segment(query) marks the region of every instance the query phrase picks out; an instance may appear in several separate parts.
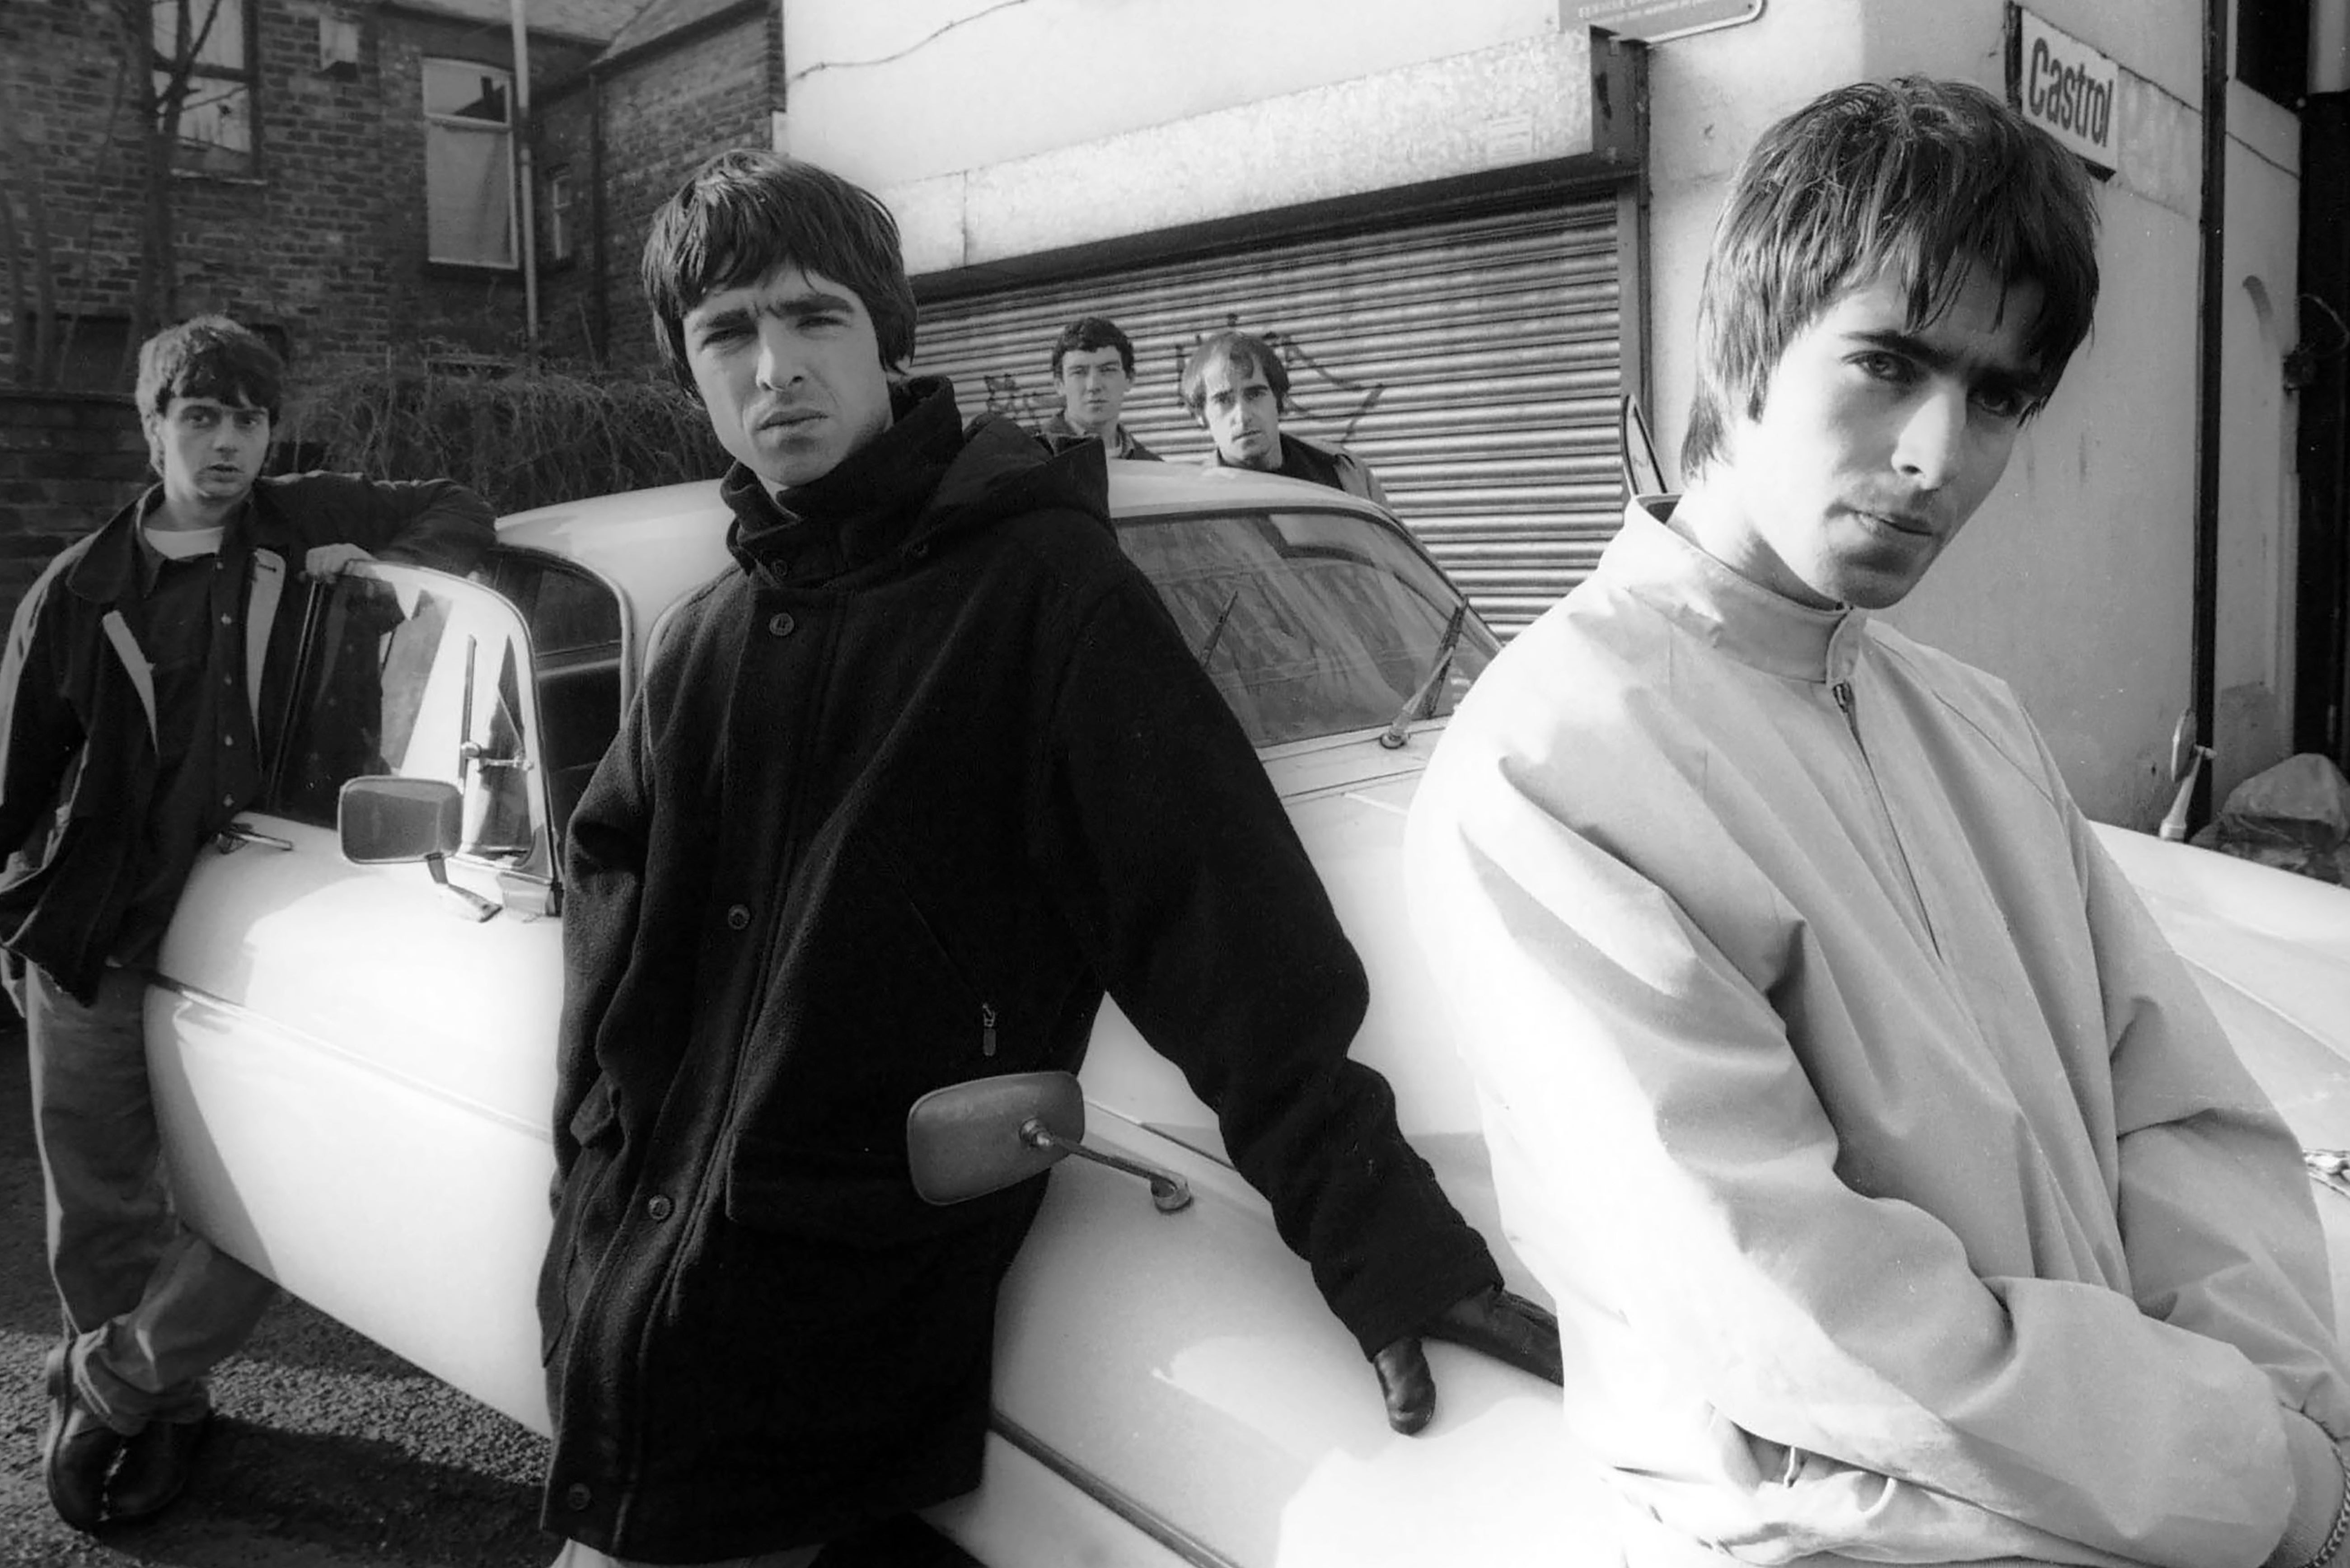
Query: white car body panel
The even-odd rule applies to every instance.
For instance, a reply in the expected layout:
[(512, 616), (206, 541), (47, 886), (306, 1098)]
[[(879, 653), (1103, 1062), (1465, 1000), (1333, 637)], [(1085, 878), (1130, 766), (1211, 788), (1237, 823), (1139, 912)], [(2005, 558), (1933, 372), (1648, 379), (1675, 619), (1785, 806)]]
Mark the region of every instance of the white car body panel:
[[(1616, 1561), (1605, 1489), (1563, 1430), (1557, 1389), (1463, 1350), (1430, 1346), (1441, 1397), (1434, 1426), (1409, 1440), (1386, 1428), (1372, 1373), (1274, 1231), (1265, 1204), (1224, 1163), (1211, 1116), (1113, 1006), (1105, 1005), (1081, 1077), (1089, 1105), (1088, 1142), (1178, 1171), (1197, 1195), (1190, 1210), (1162, 1216), (1135, 1179), (1076, 1161), (1055, 1173), (1039, 1220), (1003, 1288), (987, 1485), (932, 1517), (993, 1563), (1267, 1565)], [(349, 866), (328, 831), (253, 813), (253, 826), (294, 845), (203, 856), (164, 949), (148, 1011), (152, 1071), (182, 1207), (195, 1227), (333, 1316), (534, 1428), (547, 1430), (533, 1291), (549, 1231), (554, 1034), (561, 990), (560, 923), (512, 908), (476, 923), (417, 865)], [(1521, 1291), (1537, 1290), (1502, 1234), (1474, 1095), (1409, 932), (1398, 867), (1405, 811), (1442, 724), (1430, 721), (1392, 750), (1366, 732), (1267, 748), (1264, 761), (1374, 981), (1357, 1054), (1395, 1083), (1403, 1125)], [(2350, 1147), (2350, 892), (2116, 830), (2100, 831), (2202, 983), (2251, 1066), (2307, 1143)], [(507, 521), (502, 537), (584, 564), (623, 593), (629, 686), (660, 611), (725, 566), (722, 516), (706, 484), (558, 507)], [(1360, 505), (1274, 481), (1112, 464), (1120, 515), (1199, 508), (1204, 493), (1247, 504)], [(2322, 1192), (2340, 1290), (2350, 1278), (2350, 1200)], [(451, 879), (495, 898), (492, 872), (455, 863)]]
[[(526, 1425), (548, 1429), (532, 1294), (552, 1223), (546, 1197), (554, 1168), (547, 1116), (556, 1091), (552, 1026), (561, 1002), (560, 924), (551, 919), (468, 920), (418, 866), (352, 867), (339, 859), (331, 832), (263, 816), (265, 830), (298, 844), (292, 855), (256, 846), (201, 858), (184, 906), (210, 918), (176, 920), (160, 961), (164, 975), (203, 975), (208, 989), (153, 987), (147, 1001), (150, 1062), (182, 1208), (197, 1229), (303, 1299)], [(352, 956), (338, 937), (356, 926), (370, 927), (399, 950), (413, 983), (363, 992), (347, 983)], [(447, 1321), (454, 1306), (469, 1324), (462, 1335), (426, 1331)], [(484, 891), (484, 877), (458, 866), (451, 877)], [(526, 1043), (521, 1049), (484, 1049), (491, 1041)]]

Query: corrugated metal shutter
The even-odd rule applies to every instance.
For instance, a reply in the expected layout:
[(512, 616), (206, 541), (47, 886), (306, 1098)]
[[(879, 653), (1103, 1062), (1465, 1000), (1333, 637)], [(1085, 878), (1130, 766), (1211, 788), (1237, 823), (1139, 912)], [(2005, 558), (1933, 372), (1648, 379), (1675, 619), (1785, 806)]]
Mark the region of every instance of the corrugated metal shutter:
[(1182, 360), (1206, 333), (1230, 324), (1270, 338), (1291, 371), (1293, 408), (1283, 428), (1345, 445), (1376, 470), (1395, 507), (1502, 632), (1522, 627), (1584, 576), (1621, 518), (1616, 425), (1621, 360), (1616, 200), (1603, 199), (1420, 222), (1368, 233), (1295, 242), (923, 304), (915, 369), (952, 376), (966, 417), (990, 408), (1036, 425), (1060, 407), (1048, 369), (1052, 339), (1075, 317), (1096, 313), (1115, 318), (1136, 344), (1138, 382), (1125, 410), (1128, 428), (1169, 460), (1204, 455), (1210, 444), (1181, 405), (1176, 389)]

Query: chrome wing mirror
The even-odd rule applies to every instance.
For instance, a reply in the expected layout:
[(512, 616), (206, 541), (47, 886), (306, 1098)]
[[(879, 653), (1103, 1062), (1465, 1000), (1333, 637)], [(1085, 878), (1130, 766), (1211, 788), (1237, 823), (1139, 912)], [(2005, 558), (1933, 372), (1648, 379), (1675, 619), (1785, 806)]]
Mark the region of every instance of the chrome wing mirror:
[(916, 1101), (907, 1115), (907, 1146), (913, 1186), (925, 1201), (943, 1206), (972, 1199), (1038, 1175), (1066, 1157), (1076, 1156), (1147, 1180), (1157, 1210), (1172, 1214), (1192, 1201), (1188, 1184), (1175, 1174), (1084, 1146), (1085, 1106), (1077, 1078), (1066, 1072), (1036, 1072), (985, 1077), (932, 1091)]
[(463, 826), (463, 796), (454, 784), (433, 779), (369, 774), (345, 782), (338, 794), (337, 822), (341, 854), (351, 864), (372, 865), (422, 862), (436, 884), (478, 922), (498, 913), (499, 904), (448, 880), (444, 858), (459, 846)]

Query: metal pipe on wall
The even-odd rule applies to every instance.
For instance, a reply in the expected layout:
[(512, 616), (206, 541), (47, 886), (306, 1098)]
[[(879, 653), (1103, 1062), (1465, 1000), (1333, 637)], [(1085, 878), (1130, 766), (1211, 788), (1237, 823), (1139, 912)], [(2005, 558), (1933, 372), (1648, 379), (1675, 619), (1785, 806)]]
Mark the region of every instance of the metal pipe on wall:
[[(2216, 659), (2222, 352), (2226, 296), (2224, 228), (2229, 62), (2228, 0), (2205, 0), (2203, 35), (2203, 116), (2199, 286), (2197, 329), (2198, 381), (2191, 627), (2192, 695), (2190, 711), (2197, 747), (2209, 749), (2216, 739)], [(2208, 752), (2198, 750), (2190, 765), (2199, 769), (2187, 824), (2189, 832), (2210, 817), (2210, 769), (2200, 765)]]
[(536, 359), (540, 340), (535, 213), (535, 168), (530, 90), (530, 67), (525, 18), (526, 0), (510, 0), (510, 20), (515, 63), (514, 128), (517, 154), (519, 247), (525, 297), (525, 344), (530, 358)]

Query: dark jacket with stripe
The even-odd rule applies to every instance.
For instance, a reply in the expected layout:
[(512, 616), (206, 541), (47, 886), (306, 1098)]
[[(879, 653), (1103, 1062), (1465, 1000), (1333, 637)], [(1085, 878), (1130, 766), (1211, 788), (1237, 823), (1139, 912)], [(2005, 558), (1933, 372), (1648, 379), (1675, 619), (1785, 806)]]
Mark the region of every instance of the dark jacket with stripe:
[[(153, 500), (151, 491), (53, 559), (17, 607), (0, 669), (0, 854), (26, 848), (0, 889), (0, 948), (38, 966), (70, 994), (88, 1002), (141, 881), (137, 832), (154, 805), (159, 768), (151, 683), (137, 635), (141, 519)], [(251, 802), (293, 669), (303, 596), (298, 581), (307, 550), (325, 544), (355, 543), (380, 559), (466, 572), (494, 539), (494, 514), (478, 495), (453, 482), (380, 483), (355, 475), (312, 473), (261, 479), (227, 525), (213, 569), (247, 587), (212, 640), (208, 668), (234, 674), (237, 694), (218, 709), (234, 743), (203, 831), (217, 831)]]
[(965, 437), (945, 382), (903, 389), (896, 424), (824, 478), (793, 492), (795, 523), (739, 467), (725, 486), (738, 566), (689, 601), (665, 632), (619, 737), (571, 817), (556, 1143), (561, 1179), (540, 1299), (556, 1438), (542, 1516), (547, 1528), (618, 1556), (686, 1562), (827, 1540), (858, 1521), (940, 1501), (980, 1481), (996, 1289), (1041, 1200), (1042, 1179), (956, 1208), (929, 1208), (909, 1183), (906, 1110), (926, 1090), (982, 1075), (1078, 1064), (1105, 987), (1218, 1114), (1227, 1147), (1367, 1355), (1497, 1276), (1491, 1257), (1399, 1134), (1386, 1081), (1345, 1055), (1367, 1003), (1365, 974), (1253, 751), (1108, 526), (1099, 446), (1048, 457), (1012, 421), (983, 418)]

